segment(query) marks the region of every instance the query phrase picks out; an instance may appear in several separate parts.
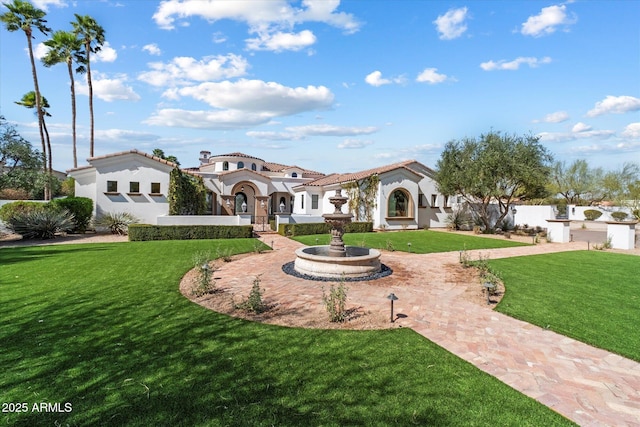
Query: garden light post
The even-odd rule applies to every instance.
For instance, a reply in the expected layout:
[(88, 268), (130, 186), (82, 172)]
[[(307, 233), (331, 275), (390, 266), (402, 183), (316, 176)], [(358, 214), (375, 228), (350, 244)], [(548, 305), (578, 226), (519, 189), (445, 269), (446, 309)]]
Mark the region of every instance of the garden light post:
[(387, 296), (387, 299), (389, 299), (391, 303), (391, 323), (395, 322), (394, 321), (394, 314), (393, 309), (394, 301), (398, 300), (398, 297), (393, 293), (392, 293)]
[(487, 301), (487, 305), (490, 305), (490, 289), (492, 289), (494, 288), (494, 284), (490, 282), (485, 282), (483, 285), (484, 289), (485, 287)]

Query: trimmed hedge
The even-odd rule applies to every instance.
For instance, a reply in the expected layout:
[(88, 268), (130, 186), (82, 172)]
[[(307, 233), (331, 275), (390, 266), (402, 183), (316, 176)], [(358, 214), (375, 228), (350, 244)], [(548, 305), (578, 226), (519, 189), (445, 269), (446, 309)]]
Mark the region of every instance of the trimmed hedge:
[(244, 226), (202, 225), (173, 225), (167, 226), (139, 224), (131, 224), (128, 228), (129, 241), (169, 240), (213, 239), (251, 238), (253, 233), (252, 226), (248, 225)]
[(75, 227), (73, 231), (84, 233), (87, 229), (92, 217), (93, 211), (93, 203), (92, 199), (84, 197), (67, 197), (65, 198), (55, 199), (51, 202), (53, 205), (66, 210), (73, 214)]
[[(320, 234), (325, 234), (330, 233), (331, 229), (330, 225), (326, 223), (302, 223), (298, 224), (279, 224), (278, 229), (278, 234), (285, 236), (296, 236)], [(373, 222), (351, 222), (344, 227), (346, 233), (358, 233), (373, 232)]]
[(584, 215), (586, 220), (593, 221), (597, 220), (602, 214), (602, 212), (593, 209), (589, 209), (584, 211)]
[(32, 212), (42, 212), (48, 208), (48, 203), (35, 202), (27, 201), (17, 201), (15, 202), (8, 203), (0, 207), (0, 220), (6, 223), (10, 221), (14, 217), (20, 215), (29, 214)]

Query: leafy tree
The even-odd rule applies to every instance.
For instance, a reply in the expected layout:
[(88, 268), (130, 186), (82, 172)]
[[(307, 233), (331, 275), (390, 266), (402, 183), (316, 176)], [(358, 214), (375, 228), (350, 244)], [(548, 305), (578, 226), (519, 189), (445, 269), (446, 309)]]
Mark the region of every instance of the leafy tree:
[[(541, 197), (546, 193), (545, 186), (548, 181), (552, 156), (539, 142), (539, 138), (534, 136), (503, 135), (499, 132), (491, 131), (478, 139), (472, 138), (448, 142), (437, 163), (435, 178), (440, 192), (445, 195), (459, 195), (467, 202), (474, 213), (483, 224), (486, 232), (492, 232), (506, 216), (513, 201)], [(492, 221), (490, 210), (492, 204), (498, 205), (498, 220)]]
[(169, 161), (179, 166), (180, 166), (180, 162), (178, 160), (176, 156), (171, 155), (167, 156), (162, 149), (157, 148), (152, 151), (152, 155), (161, 159)]
[(549, 192), (553, 194), (559, 194), (565, 199), (567, 204), (582, 205), (594, 192), (596, 185), (593, 171), (589, 168), (588, 163), (584, 160), (576, 160), (568, 166), (563, 162), (556, 162), (553, 166), (551, 171), (550, 182), (548, 188)]
[(32, 148), (31, 143), (22, 138), (15, 129), (15, 127), (9, 124), (2, 115), (0, 117), (0, 190), (8, 189), (10, 188), (30, 192), (37, 186), (42, 166), (42, 156), (38, 151)]
[(82, 65), (75, 71), (81, 73), (87, 72), (87, 79), (89, 94), (90, 126), (90, 157), (94, 157), (94, 130), (93, 91), (91, 71), (91, 54), (99, 52), (105, 41), (104, 29), (89, 15), (82, 16), (75, 13), (76, 21), (72, 22), (74, 32), (80, 39), (84, 47), (84, 52), (85, 56), (82, 61)]
[(73, 66), (74, 58), (78, 58), (82, 62), (82, 43), (75, 33), (64, 31), (57, 31), (53, 33), (52, 38), (44, 43), (49, 49), (42, 59), (43, 64), (48, 67), (61, 63), (66, 63), (70, 80), (71, 101), (72, 115), (72, 134), (73, 156), (73, 163), (75, 169), (78, 166), (77, 157), (77, 151), (76, 112), (76, 106), (75, 83), (73, 71)]
[[(41, 98), (36, 69), (32, 41), (34, 28), (38, 30), (46, 36), (51, 30), (46, 24), (46, 20), (44, 18), (46, 14), (43, 10), (36, 8), (29, 2), (21, 0), (13, 0), (13, 3), (2, 3), (9, 11), (0, 16), (0, 21), (4, 23), (6, 29), (10, 32), (22, 30), (26, 36), (34, 84), (36, 110), (38, 117), (39, 130), (42, 147), (43, 162), (42, 167), (46, 169), (47, 159), (47, 150), (45, 144), (45, 138), (43, 126), (44, 118), (42, 106), (40, 104)], [(49, 199), (50, 195), (47, 189), (45, 189), (45, 198)]]
[(206, 211), (206, 189), (202, 177), (184, 173), (177, 167), (171, 171), (170, 176), (168, 196), (169, 206), (169, 215), (203, 215)]

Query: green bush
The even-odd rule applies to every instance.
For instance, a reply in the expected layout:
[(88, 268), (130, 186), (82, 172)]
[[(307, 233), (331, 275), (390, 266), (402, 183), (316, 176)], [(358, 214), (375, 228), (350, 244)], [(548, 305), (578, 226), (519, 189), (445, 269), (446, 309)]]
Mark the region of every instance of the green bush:
[(593, 221), (597, 220), (602, 214), (602, 212), (593, 209), (589, 209), (584, 211), (584, 215), (586, 220)]
[(82, 197), (65, 197), (67, 198), (54, 199), (51, 203), (55, 206), (65, 209), (74, 215), (75, 226), (73, 231), (84, 233), (90, 223), (93, 212), (93, 202), (90, 198)]
[(632, 212), (633, 217), (637, 220), (640, 220), (640, 209), (634, 209)]
[(623, 221), (627, 218), (628, 214), (624, 212), (623, 212), (618, 211), (616, 212), (611, 213), (611, 217), (617, 221)]
[(25, 239), (37, 238), (46, 239), (52, 239), (59, 233), (71, 231), (75, 225), (73, 215), (65, 210), (42, 209), (44, 210), (35, 210), (13, 216), (8, 220), (7, 225), (13, 232), (21, 235)]
[(22, 214), (26, 214), (32, 212), (42, 212), (48, 208), (48, 204), (46, 203), (23, 201), (17, 201), (10, 203), (6, 204), (0, 207), (0, 218), (3, 222), (8, 223), (11, 218)]
[[(319, 234), (326, 234), (330, 232), (331, 228), (329, 224), (325, 223), (301, 223), (299, 224), (279, 224), (278, 233), (284, 236), (297, 236)], [(346, 233), (364, 233), (373, 231), (373, 222), (351, 222), (344, 227)]]
[(138, 222), (138, 218), (127, 212), (118, 212), (114, 213), (105, 213), (95, 221), (95, 226), (108, 228), (112, 234), (123, 235), (127, 235), (128, 233), (129, 226)]
[(213, 239), (242, 238), (251, 238), (253, 233), (252, 226), (248, 225), (244, 226), (204, 225), (171, 225), (167, 226), (157, 225), (133, 224), (129, 226), (129, 241), (169, 240)]

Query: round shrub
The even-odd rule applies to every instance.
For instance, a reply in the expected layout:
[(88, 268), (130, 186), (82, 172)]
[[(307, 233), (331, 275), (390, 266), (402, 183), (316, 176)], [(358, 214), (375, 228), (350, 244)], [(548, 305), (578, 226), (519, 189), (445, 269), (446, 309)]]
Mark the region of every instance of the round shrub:
[(624, 212), (618, 211), (614, 212), (612, 212), (611, 215), (612, 218), (617, 221), (623, 221), (627, 218), (628, 214)]
[(22, 201), (11, 202), (0, 207), (0, 218), (3, 222), (8, 223), (10, 219), (18, 215), (25, 214), (32, 212), (41, 212), (47, 209), (47, 204), (38, 202)]
[(589, 209), (584, 211), (584, 215), (586, 220), (593, 221), (597, 220), (602, 214), (602, 212), (593, 209)]
[(67, 210), (74, 215), (74, 223), (75, 225), (73, 231), (81, 233), (85, 232), (91, 220), (93, 211), (93, 202), (90, 198), (82, 197), (68, 197), (64, 198), (56, 199), (51, 202), (54, 206)]

